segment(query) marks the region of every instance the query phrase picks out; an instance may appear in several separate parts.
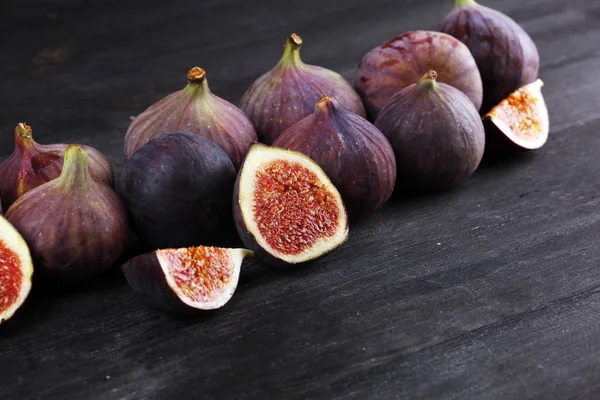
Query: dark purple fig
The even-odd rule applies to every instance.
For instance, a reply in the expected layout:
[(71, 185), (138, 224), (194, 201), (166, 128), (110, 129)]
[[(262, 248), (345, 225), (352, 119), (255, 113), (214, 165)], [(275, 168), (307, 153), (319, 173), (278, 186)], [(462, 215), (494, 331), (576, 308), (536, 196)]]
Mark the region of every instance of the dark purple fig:
[(444, 33), (428, 31), (412, 31), (400, 35), (373, 49), (363, 57), (358, 69), (358, 73), (355, 85), (366, 105), (370, 116), (374, 119), (390, 98), (400, 90), (416, 82), (426, 73), (430, 70), (438, 71), (438, 81), (448, 84), (460, 90), (467, 95), (477, 110), (481, 106), (483, 94), (481, 77), (476, 64), (468, 48), (457, 39)]
[(232, 161), (236, 170), (241, 164), (251, 143), (257, 141), (257, 135), (251, 123), (241, 110), (229, 102), (213, 94), (208, 87), (205, 71), (198, 67), (194, 67), (187, 73), (188, 83), (185, 88), (168, 96), (151, 106), (133, 120), (125, 136), (125, 158), (129, 159), (142, 146), (160, 134), (174, 132), (189, 132), (210, 140), (226, 152)]
[(199, 246), (197, 247), (159, 250), (132, 258), (121, 267), (130, 286), (148, 302), (165, 310), (186, 313), (217, 309), (223, 307), (232, 297), (238, 284), (242, 262), (245, 257), (254, 255), (250, 250)]
[[(8, 209), (17, 199), (29, 191), (60, 176), (62, 170), (64, 155), (68, 144), (41, 145), (34, 141), (31, 128), (26, 123), (19, 123), (15, 129), (15, 149), (12, 155), (0, 165), (0, 195), (2, 199), (4, 208)], [(113, 171), (107, 159), (98, 151), (88, 146), (80, 146), (88, 153), (90, 173), (93, 178), (98, 179), (111, 186), (113, 185)]]
[(388, 141), (378, 129), (365, 119), (341, 107), (333, 97), (325, 96), (316, 103), (314, 113), (289, 128), (274, 142), (273, 146), (297, 151), (306, 155), (316, 162), (328, 176), (341, 194), (349, 216), (353, 219), (363, 218), (371, 214), (385, 203), (393, 192), (396, 176), (396, 164), (393, 150)]
[(312, 160), (303, 154), (293, 151), (257, 144), (252, 144), (247, 157), (239, 171), (234, 194), (234, 215), (238, 232), (245, 246), (255, 251), (258, 257), (268, 264), (282, 267), (307, 262), (323, 256), (337, 248), (348, 238), (348, 224), (347, 215), (340, 194), (320, 167)]
[(27, 297), (31, 289), (31, 279), (33, 272), (33, 265), (28, 247), (22, 237), (18, 232), (4, 217), (0, 216), (0, 324), (4, 321), (9, 319), (21, 306)]
[(65, 281), (77, 281), (94, 276), (111, 267), (122, 254), (127, 244), (128, 225), (126, 211), (114, 190), (103, 182), (92, 178), (88, 168), (88, 154), (82, 146), (72, 145), (67, 147), (64, 159), (64, 167), (59, 177), (28, 192), (14, 203), (7, 212), (6, 217), (23, 236), (31, 251), (37, 271), (53, 278)]
[(473, 104), (464, 93), (449, 85), (436, 81), (436, 71), (430, 71), (417, 82), (394, 95), (380, 113), (375, 124), (389, 140), (395, 152), (398, 171), (398, 186), (411, 186), (426, 189), (447, 189), (460, 183), (474, 172), (482, 159), (485, 142), (485, 135), (481, 119)]
[(478, 4), (473, 0), (455, 0), (455, 8), (443, 21), (440, 30), (453, 36), (465, 43), (471, 52), (478, 66), (483, 83), (483, 103), (481, 111), (485, 113), (520, 87), (533, 81), (538, 77), (539, 56), (536, 46), (530, 37), (516, 22), (506, 15), (500, 12)]
[(231, 161), (225, 152), (209, 140), (190, 133), (171, 133), (160, 135), (139, 149), (126, 164), (119, 182), (119, 191), (130, 213), (134, 230), (142, 239), (154, 249), (188, 247), (201, 244), (214, 245), (226, 244), (228, 239), (235, 236), (231, 205), (236, 172)]
[(291, 34), (288, 38), (282, 58), (273, 69), (259, 77), (250, 87), (242, 97), (240, 107), (248, 116), (256, 129), (260, 141), (267, 144), (272, 144), (279, 135), (289, 127), (312, 113), (315, 103), (322, 97), (328, 95), (337, 99), (341, 106), (361, 116), (367, 116), (359, 96), (352, 87), (341, 75), (322, 67), (305, 64), (300, 57), (300, 48), (303, 40), (296, 34)]

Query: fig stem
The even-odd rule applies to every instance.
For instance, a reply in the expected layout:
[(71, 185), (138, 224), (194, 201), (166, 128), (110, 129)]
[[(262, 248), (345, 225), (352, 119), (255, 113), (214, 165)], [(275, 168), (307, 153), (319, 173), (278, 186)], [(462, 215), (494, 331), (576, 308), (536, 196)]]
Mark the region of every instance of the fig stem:
[(196, 66), (189, 70), (187, 75), (188, 83), (186, 89), (193, 91), (193, 95), (199, 94), (201, 96), (210, 93), (210, 90), (207, 83), (206, 74), (205, 70)]
[(88, 155), (85, 149), (78, 145), (69, 145), (65, 152), (63, 167), (61, 174), (59, 178), (62, 184), (73, 187), (74, 186), (84, 186), (88, 184), (90, 180), (88, 165)]
[(437, 76), (437, 72), (433, 70), (430, 70), (422, 76), (422, 77), (417, 83), (419, 87), (426, 89), (433, 89), (437, 88), (437, 81), (436, 83)]
[(302, 40), (299, 36), (294, 33), (292, 33), (288, 38), (286, 42), (284, 52), (280, 61), (280, 65), (281, 64), (302, 65), (302, 61), (300, 58), (300, 53), (299, 51), (302, 44)]
[(465, 6), (474, 6), (478, 4), (473, 0), (455, 0), (455, 8), (459, 8)]
[(331, 112), (335, 112), (336, 109), (338, 104), (337, 103), (333, 97), (327, 95), (318, 100), (315, 106), (315, 113), (324, 112), (330, 113)]
[(35, 144), (32, 137), (32, 130), (30, 126), (25, 123), (19, 123), (16, 127), (14, 132), (15, 140), (15, 148), (19, 151), (23, 152), (27, 150), (32, 148)]

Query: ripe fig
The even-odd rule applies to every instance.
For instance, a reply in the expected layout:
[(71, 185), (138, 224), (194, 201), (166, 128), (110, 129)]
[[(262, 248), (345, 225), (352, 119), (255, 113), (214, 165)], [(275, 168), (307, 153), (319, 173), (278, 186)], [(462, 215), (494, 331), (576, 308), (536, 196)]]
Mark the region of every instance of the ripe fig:
[(415, 83), (429, 70), (434, 70), (438, 72), (438, 81), (448, 84), (460, 90), (467, 95), (477, 110), (481, 106), (483, 94), (481, 77), (474, 59), (467, 47), (457, 39), (444, 33), (428, 31), (412, 31), (400, 35), (373, 49), (365, 55), (359, 65), (355, 86), (365, 102), (370, 116), (374, 119), (386, 103), (395, 93), (408, 86)]
[(447, 189), (461, 182), (474, 172), (482, 159), (485, 141), (485, 135), (482, 122), (473, 104), (464, 93), (445, 83), (436, 82), (436, 71), (429, 71), (415, 84), (411, 85), (394, 95), (380, 113), (375, 124), (389, 140), (395, 152), (398, 171), (398, 182), (424, 189)]
[(260, 141), (267, 144), (272, 144), (281, 133), (295, 123), (312, 113), (315, 104), (322, 96), (329, 95), (337, 99), (341, 106), (361, 116), (367, 116), (359, 96), (352, 87), (341, 75), (322, 67), (305, 64), (300, 57), (300, 48), (303, 40), (296, 34), (292, 34), (288, 37), (283, 55), (279, 62), (273, 69), (259, 77), (244, 94), (241, 100), (240, 108), (246, 113), (256, 129)]
[(235, 236), (231, 202), (236, 173), (231, 161), (223, 150), (207, 139), (190, 133), (170, 133), (160, 135), (135, 152), (124, 169), (119, 182), (119, 191), (130, 213), (134, 230), (144, 241), (155, 249), (187, 247), (202, 244), (217, 245), (225, 243), (229, 237)]
[[(20, 197), (29, 191), (60, 176), (62, 169), (65, 151), (68, 145), (64, 144), (41, 145), (34, 141), (31, 128), (26, 123), (19, 123), (15, 129), (15, 149), (12, 155), (0, 165), (0, 196), (6, 209)], [(102, 181), (111, 186), (113, 185), (113, 171), (107, 159), (98, 151), (88, 146), (80, 146), (88, 153), (90, 174), (94, 178)]]
[(33, 265), (28, 247), (22, 237), (18, 232), (4, 217), (0, 216), (0, 324), (4, 321), (9, 319), (22, 305), (30, 292), (31, 286), (31, 279), (33, 272)]
[(141, 255), (131, 259), (122, 266), (122, 270), (130, 286), (148, 302), (165, 310), (186, 313), (204, 310), (213, 310), (223, 307), (232, 297), (238, 284), (242, 262), (245, 257), (254, 255), (250, 250), (199, 246), (197, 247), (159, 250)]
[(537, 149), (543, 146), (548, 138), (549, 128), (549, 115), (541, 90), (543, 83), (539, 78), (533, 82), (518, 89), (497, 105), (485, 116), (483, 120), (486, 133), (486, 151), (494, 151), (512, 148), (530, 150)]
[(530, 37), (516, 22), (506, 15), (500, 12), (478, 4), (473, 0), (455, 0), (455, 8), (443, 21), (440, 30), (453, 36), (465, 43), (471, 52), (478, 66), (483, 83), (483, 103), (481, 111), (485, 113), (514, 91), (524, 85), (532, 82), (537, 78), (539, 65), (539, 56), (536, 46)]
[(348, 226), (347, 215), (340, 194), (320, 167), (312, 160), (303, 154), (293, 151), (276, 148), (260, 144), (253, 144), (238, 174), (234, 195), (234, 215), (239, 234), (245, 246), (255, 251), (258, 257), (268, 264), (281, 267), (306, 262), (321, 257), (334, 250), (346, 240), (348, 235)]
[(389, 198), (393, 192), (396, 176), (396, 164), (393, 150), (388, 141), (378, 129), (365, 119), (341, 107), (333, 97), (325, 96), (317, 102), (314, 113), (289, 128), (274, 142), (273, 146), (297, 151), (306, 155), (312, 159), (320, 166), (340, 192), (350, 218), (354, 219), (366, 217), (383, 205)]
[(205, 71), (198, 67), (194, 67), (187, 74), (188, 83), (185, 88), (168, 96), (151, 106), (133, 120), (125, 136), (125, 158), (129, 159), (142, 146), (162, 133), (179, 132), (189, 132), (208, 139), (217, 145), (226, 152), (232, 161), (236, 170), (240, 166), (248, 150), (251, 143), (257, 140), (257, 135), (252, 124), (241, 110), (229, 102), (213, 94), (208, 86)]
[(92, 178), (88, 168), (88, 154), (82, 146), (72, 145), (67, 147), (64, 158), (64, 167), (59, 177), (28, 192), (17, 200), (7, 211), (6, 217), (23, 236), (31, 251), (38, 272), (65, 282), (82, 280), (98, 274), (111, 267), (122, 254), (127, 244), (128, 225), (126, 211), (114, 190), (103, 182)]

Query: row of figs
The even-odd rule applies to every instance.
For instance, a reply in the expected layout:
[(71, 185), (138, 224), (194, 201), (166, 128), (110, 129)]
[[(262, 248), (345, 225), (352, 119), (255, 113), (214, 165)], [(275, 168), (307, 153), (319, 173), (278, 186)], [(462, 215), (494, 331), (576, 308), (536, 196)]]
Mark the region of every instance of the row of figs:
[(8, 211), (0, 221), (0, 322), (13, 314), (29, 294), (32, 272), (65, 283), (88, 279), (111, 267), (125, 253), (130, 228), (150, 251), (123, 263), (122, 270), (131, 287), (157, 306), (182, 312), (220, 308), (230, 300), (238, 284), (243, 258), (255, 255), (266, 264), (283, 267), (315, 260), (340, 246), (348, 237), (349, 225), (374, 213), (396, 192), (405, 193), (413, 189), (442, 190), (458, 185), (476, 170), (485, 152), (500, 152), (506, 148), (535, 149), (544, 145), (548, 135), (548, 114), (541, 92), (542, 82), (537, 78), (539, 57), (534, 43), (518, 24), (500, 12), (476, 4), (473, 0), (456, 0), (455, 9), (444, 19), (439, 32), (415, 31), (402, 34), (369, 51), (360, 62), (354, 87), (333, 71), (304, 63), (300, 57), (301, 37), (289, 35), (281, 58), (274, 68), (258, 78), (242, 96), (240, 108), (210, 92), (205, 71), (195, 66), (187, 74), (187, 86), (152, 105), (133, 120), (125, 136), (125, 167), (116, 185), (109, 162), (98, 150), (82, 145), (40, 145), (33, 140), (31, 128), (23, 123), (15, 127), (15, 152), (0, 165), (0, 208)]

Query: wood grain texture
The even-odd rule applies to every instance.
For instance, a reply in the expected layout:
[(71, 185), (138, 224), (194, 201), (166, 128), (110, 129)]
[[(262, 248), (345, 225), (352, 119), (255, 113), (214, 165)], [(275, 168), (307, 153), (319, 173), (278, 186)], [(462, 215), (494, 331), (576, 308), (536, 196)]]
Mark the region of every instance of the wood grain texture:
[[(369, 221), (352, 229), (350, 240), (338, 251), (307, 269), (282, 274), (247, 263), (236, 296), (223, 310), (194, 318), (176, 318), (151, 309), (132, 293), (118, 269), (81, 289), (59, 292), (35, 286), (31, 297), (16, 317), (0, 328), (0, 399), (171, 399), (175, 398), (246, 399), (591, 399), (600, 397), (600, 273), (598, 239), (600, 232), (600, 135), (600, 3), (595, 0), (481, 0), (513, 17), (531, 34), (541, 53), (541, 76), (551, 118), (551, 135), (546, 147), (535, 153), (499, 164), (486, 164), (460, 188), (447, 193), (392, 201)], [(83, 142), (106, 153), (119, 175), (123, 165), (122, 144), (129, 119), (166, 94), (184, 87), (186, 71), (196, 64), (206, 69), (213, 92), (237, 104), (245, 88), (279, 59), (285, 36), (293, 30), (304, 37), (304, 61), (332, 68), (352, 81), (356, 65), (367, 50), (406, 30), (435, 28), (451, 7), (451, 0), (304, 0), (280, 1), (204, 0), (139, 1), (3, 0), (0, 11), (0, 160), (12, 152), (12, 130), (18, 121), (28, 121), (38, 142)]]

